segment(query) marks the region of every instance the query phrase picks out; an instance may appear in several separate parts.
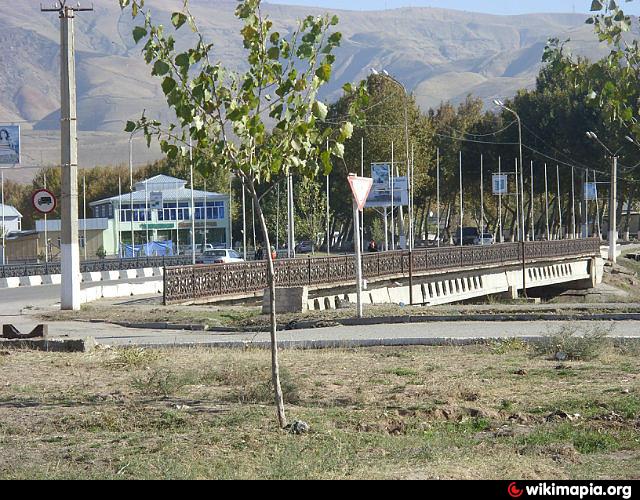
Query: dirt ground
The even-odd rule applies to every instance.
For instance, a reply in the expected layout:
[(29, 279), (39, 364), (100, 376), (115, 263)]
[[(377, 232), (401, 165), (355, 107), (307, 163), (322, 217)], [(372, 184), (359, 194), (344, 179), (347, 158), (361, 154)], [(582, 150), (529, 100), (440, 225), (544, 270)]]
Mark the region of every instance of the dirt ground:
[(309, 434), (293, 435), (277, 428), (272, 402), (269, 352), (195, 349), (156, 350), (106, 349), (84, 354), (64, 354), (0, 351), (0, 478), (414, 478), (640, 479), (640, 361), (638, 347), (597, 347), (596, 359), (556, 362), (519, 341), (507, 341), (486, 346), (426, 348), (384, 348), (281, 352), (283, 385), (289, 420), (301, 419), (311, 425)]

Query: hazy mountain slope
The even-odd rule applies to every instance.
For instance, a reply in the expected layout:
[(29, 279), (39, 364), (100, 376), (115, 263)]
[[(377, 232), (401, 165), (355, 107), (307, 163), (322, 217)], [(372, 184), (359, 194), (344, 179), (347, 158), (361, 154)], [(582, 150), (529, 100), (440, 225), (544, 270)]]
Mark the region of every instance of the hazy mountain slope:
[[(338, 11), (344, 42), (338, 54), (334, 77), (324, 96), (328, 101), (337, 98), (343, 82), (364, 79), (371, 67), (385, 68), (413, 91), (423, 107), (433, 106), (444, 100), (460, 101), (470, 92), (483, 98), (508, 97), (519, 88), (534, 84), (545, 42), (550, 36), (571, 37), (582, 54), (594, 56), (598, 49), (590, 27), (586, 26), (582, 15), (533, 15), (508, 17), (426, 8), (407, 8), (380, 12)], [(134, 23), (129, 14), (122, 15), (116, 0), (93, 0), (95, 11), (77, 15), (76, 28), (79, 129), (85, 133), (85, 146), (95, 140), (112, 143), (113, 155), (102, 158), (100, 145), (80, 151), (81, 163), (94, 165), (127, 160), (126, 137), (122, 132), (124, 121), (139, 116), (144, 108), (149, 116), (168, 116), (157, 79), (153, 79), (130, 35)], [(42, 150), (45, 162), (56, 162), (58, 153), (51, 147), (51, 138), (59, 124), (59, 22), (55, 13), (41, 13), (38, 1), (30, 0), (0, 19), (0, 107), (0, 122), (21, 121), (25, 132), (25, 147), (34, 148), (30, 156), (40, 159), (39, 140), (43, 137)], [(192, 10), (205, 34), (216, 44), (216, 56), (230, 66), (243, 68), (243, 53), (238, 31), (239, 24), (232, 14), (237, 2), (229, 0), (191, 0)], [(297, 18), (323, 10), (265, 4), (264, 8), (282, 32), (290, 32)], [(180, 7), (182, 0), (147, 0), (156, 20), (169, 24), (170, 13)], [(190, 30), (185, 28), (177, 46), (187, 46)]]

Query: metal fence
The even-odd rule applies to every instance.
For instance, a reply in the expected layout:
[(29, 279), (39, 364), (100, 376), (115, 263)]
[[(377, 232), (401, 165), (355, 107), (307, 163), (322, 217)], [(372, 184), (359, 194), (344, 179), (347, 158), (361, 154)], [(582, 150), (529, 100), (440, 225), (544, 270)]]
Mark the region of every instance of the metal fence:
[[(105, 259), (80, 262), (81, 273), (90, 272), (115, 271), (121, 270), (138, 269), (152, 267), (167, 267), (174, 266), (191, 265), (192, 261), (192, 256), (173, 256), (169, 257), (142, 257), (119, 259)], [(61, 266), (60, 262), (52, 262), (41, 264), (20, 264), (0, 266), (0, 278), (8, 278), (30, 276), (60, 274), (61, 270)]]
[[(519, 243), (502, 244), (482, 246), (448, 247), (364, 254), (363, 259), (363, 277), (368, 279), (392, 276), (495, 265), (511, 265), (523, 262), (523, 245)], [(260, 291), (267, 287), (267, 261), (227, 264), (169, 267), (164, 270), (164, 300), (165, 304), (201, 299), (238, 295)], [(335, 257), (291, 259), (276, 260), (275, 265), (276, 284), (281, 287), (335, 284), (344, 284), (355, 281), (355, 260), (353, 254)], [(600, 254), (600, 240), (593, 238), (587, 239), (529, 242), (524, 245), (524, 261), (536, 261), (553, 258), (593, 256)]]

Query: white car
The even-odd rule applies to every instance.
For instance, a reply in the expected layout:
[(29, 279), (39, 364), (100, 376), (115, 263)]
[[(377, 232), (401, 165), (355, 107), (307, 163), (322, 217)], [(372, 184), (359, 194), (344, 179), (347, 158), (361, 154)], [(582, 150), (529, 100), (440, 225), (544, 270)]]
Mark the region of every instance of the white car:
[(207, 250), (195, 260), (199, 264), (223, 264), (245, 262), (235, 250), (229, 249), (210, 249), (212, 250)]
[(478, 235), (474, 240), (474, 245), (491, 245), (494, 243), (494, 239), (492, 234), (490, 233), (486, 233), (486, 232), (481, 235), (482, 236)]

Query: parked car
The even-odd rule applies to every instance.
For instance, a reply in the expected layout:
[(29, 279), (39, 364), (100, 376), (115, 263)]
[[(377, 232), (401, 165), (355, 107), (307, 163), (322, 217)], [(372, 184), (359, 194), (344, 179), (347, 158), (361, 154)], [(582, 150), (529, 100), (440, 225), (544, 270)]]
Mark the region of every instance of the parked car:
[(473, 227), (463, 227), (462, 230), (459, 228), (457, 228), (453, 236), (453, 241), (456, 246), (460, 246), (460, 238), (462, 238), (462, 245), (474, 245), (475, 239), (479, 237), (479, 232), (477, 228)]
[(196, 263), (201, 264), (226, 264), (231, 263), (244, 262), (244, 260), (235, 250), (229, 249), (214, 249), (210, 250), (207, 250), (200, 256), (196, 259)]
[(488, 233), (484, 232), (480, 237), (480, 235), (474, 239), (474, 245), (491, 245), (494, 243), (494, 239), (492, 233)]
[(312, 253), (314, 249), (314, 245), (311, 241), (305, 240), (306, 241), (302, 241), (296, 245), (295, 249), (296, 253)]

